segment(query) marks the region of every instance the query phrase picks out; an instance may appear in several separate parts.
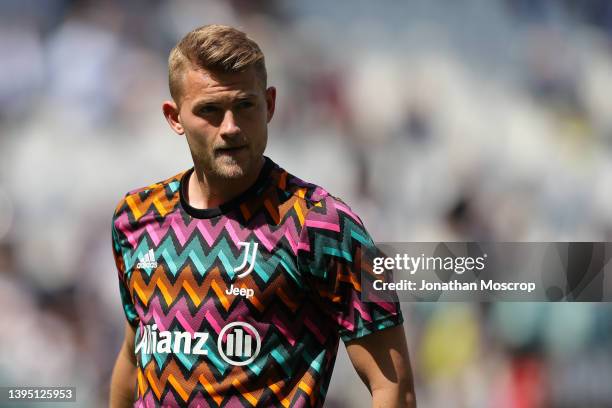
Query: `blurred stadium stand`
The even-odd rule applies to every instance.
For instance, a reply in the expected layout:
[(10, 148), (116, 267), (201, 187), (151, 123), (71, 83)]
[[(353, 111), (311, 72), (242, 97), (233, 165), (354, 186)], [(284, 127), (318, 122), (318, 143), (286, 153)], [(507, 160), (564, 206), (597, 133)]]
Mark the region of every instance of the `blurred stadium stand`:
[[(376, 241), (492, 240), (497, 241), (610, 241), (612, 237), (612, 2), (605, 0), (425, 0), (374, 2), (362, 0), (322, 1), (165, 0), (137, 1), (2, 0), (0, 8), (0, 306), (3, 328), (0, 332), (0, 385), (77, 385), (78, 407), (106, 407), (111, 369), (121, 340), (124, 321), (110, 246), (110, 221), (114, 206), (126, 191), (168, 177), (191, 166), (187, 144), (169, 130), (161, 114), (160, 102), (167, 97), (166, 60), (170, 48), (189, 30), (212, 21), (240, 26), (260, 43), (266, 55), (270, 84), (278, 87), (278, 112), (271, 125), (268, 154), (293, 174), (320, 184), (349, 203), (362, 218)], [(572, 408), (612, 406), (612, 307), (607, 304), (477, 304), (445, 303), (437, 304), (403, 304), (420, 407)], [(326, 407), (368, 407), (368, 395), (341, 348)]]

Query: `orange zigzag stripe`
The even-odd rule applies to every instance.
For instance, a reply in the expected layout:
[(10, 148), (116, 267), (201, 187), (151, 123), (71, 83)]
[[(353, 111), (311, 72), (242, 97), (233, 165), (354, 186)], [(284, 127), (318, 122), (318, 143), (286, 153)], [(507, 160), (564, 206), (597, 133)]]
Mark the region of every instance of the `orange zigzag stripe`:
[(290, 401), (282, 395), (282, 388), (284, 384), (284, 381), (280, 380), (277, 382), (270, 382), (268, 386), (276, 396), (283, 406), (283, 407), (288, 408), (290, 404)]
[(160, 188), (153, 191), (148, 197), (143, 200), (142, 201), (137, 193), (129, 195), (124, 199), (130, 209), (135, 219), (138, 220), (150, 210), (151, 206), (154, 206), (161, 215), (164, 216), (174, 208), (176, 204), (178, 195), (176, 193), (170, 200), (166, 196), (164, 188)]
[(310, 372), (306, 372), (305, 374), (296, 386), (292, 390), (289, 394), (287, 398), (291, 401), (293, 401), (298, 391), (299, 390), (303, 391), (309, 397), (311, 406), (313, 405), (314, 389), (315, 381)]
[(240, 210), (245, 219), (248, 220), (263, 206), (270, 216), (275, 224), (277, 224), (288, 215), (296, 217), (302, 226), (304, 222), (304, 215), (308, 210), (308, 203), (305, 197), (307, 188), (297, 188), (290, 197), (280, 200), (276, 195), (263, 195), (257, 198), (251, 203), (244, 203), (240, 205)]
[(233, 379), (232, 384), (241, 394), (252, 406), (256, 406), (261, 396), (262, 391), (260, 390), (256, 394), (253, 392), (249, 392), (242, 384), (238, 379)]
[[(157, 376), (155, 367), (157, 363), (152, 359), (144, 369), (144, 388), (143, 395), (149, 387), (159, 400), (164, 390), (169, 386), (176, 390), (184, 401), (188, 400), (190, 395), (197, 386), (198, 382), (203, 385), (205, 390), (217, 404), (221, 405), (225, 395), (233, 394), (228, 390), (234, 386), (252, 405), (256, 405), (266, 389), (271, 386), (265, 383), (266, 379), (262, 377), (254, 382), (251, 389), (243, 386), (250, 381), (248, 371), (240, 367), (231, 367), (231, 373), (227, 372), (222, 382), (218, 382), (209, 371), (206, 364), (201, 364), (197, 366), (188, 378), (184, 378), (177, 362), (173, 360), (169, 362), (160, 377)], [(267, 378), (281, 379), (284, 374), (274, 369)], [(275, 393), (280, 400), (282, 395)], [(278, 380), (277, 384), (282, 384), (282, 380)], [(278, 386), (279, 390), (283, 387)]]
[[(238, 296), (226, 295), (227, 285), (219, 278), (220, 270), (216, 266), (208, 273), (202, 285), (197, 283), (190, 266), (186, 266), (177, 279), (175, 284), (171, 283), (163, 269), (160, 265), (154, 272), (149, 284), (145, 283), (141, 274), (133, 274), (130, 283), (133, 296), (137, 296), (147, 306), (157, 286), (161, 291), (167, 306), (171, 305), (184, 290), (195, 306), (199, 306), (211, 289), (220, 300), (227, 312)], [(283, 284), (274, 284), (277, 279), (287, 279), (280, 273), (276, 278), (268, 282), (263, 292), (256, 285), (249, 276), (242, 278), (238, 287), (249, 287), (254, 289), (255, 293), (251, 298), (245, 299), (263, 313), (265, 306), (261, 299), (273, 297), (274, 294), (294, 312), (298, 306), (282, 289)]]

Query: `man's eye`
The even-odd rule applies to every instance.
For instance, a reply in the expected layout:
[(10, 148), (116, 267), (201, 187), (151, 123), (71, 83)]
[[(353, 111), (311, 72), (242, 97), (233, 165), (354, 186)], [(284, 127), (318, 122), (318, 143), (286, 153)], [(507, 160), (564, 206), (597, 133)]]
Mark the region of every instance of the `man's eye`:
[(240, 109), (246, 109), (250, 108), (254, 106), (254, 103), (250, 101), (246, 100), (244, 101), (242, 101), (238, 102), (237, 107)]
[(204, 106), (198, 109), (198, 113), (201, 114), (210, 114), (215, 113), (219, 111), (219, 108), (215, 106), (209, 105), (205, 106)]

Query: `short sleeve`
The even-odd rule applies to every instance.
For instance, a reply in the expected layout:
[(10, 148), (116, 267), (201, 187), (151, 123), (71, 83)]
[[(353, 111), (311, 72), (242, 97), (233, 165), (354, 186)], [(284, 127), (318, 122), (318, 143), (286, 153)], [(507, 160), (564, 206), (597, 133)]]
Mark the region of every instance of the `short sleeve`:
[(344, 342), (356, 339), (384, 329), (403, 324), (403, 319), (398, 301), (387, 301), (367, 302), (362, 299), (362, 279), (372, 273), (372, 261), (378, 250), (359, 217), (342, 201), (329, 195), (308, 211), (300, 236), (298, 255), (298, 263), (300, 270), (325, 314), (331, 318)]
[(117, 209), (113, 218), (112, 227), (112, 249), (118, 275), (120, 294), (123, 310), (128, 322), (135, 327), (138, 325), (139, 321), (129, 286), (129, 277), (126, 271), (123, 253), (123, 248), (119, 233), (116, 226), (117, 222), (117, 213), (122, 205), (120, 204)]

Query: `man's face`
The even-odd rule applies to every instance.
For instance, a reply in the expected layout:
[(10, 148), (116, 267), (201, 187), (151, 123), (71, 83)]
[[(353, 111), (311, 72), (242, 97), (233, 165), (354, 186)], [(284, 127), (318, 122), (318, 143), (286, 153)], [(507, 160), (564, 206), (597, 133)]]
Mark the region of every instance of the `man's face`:
[(201, 69), (189, 69), (184, 73), (181, 97), (178, 108), (178, 121), (185, 134), (194, 162), (208, 177), (234, 179), (243, 177), (258, 169), (267, 143), (267, 124), (271, 119), (274, 111), (275, 88), (265, 89), (252, 66), (245, 71), (237, 73), (214, 73)]

